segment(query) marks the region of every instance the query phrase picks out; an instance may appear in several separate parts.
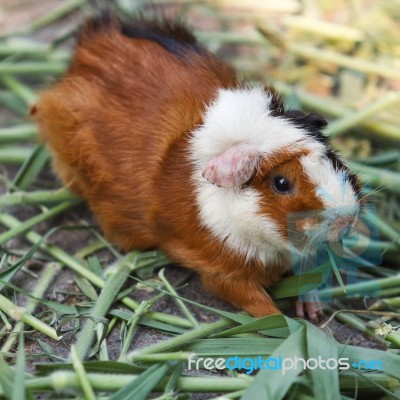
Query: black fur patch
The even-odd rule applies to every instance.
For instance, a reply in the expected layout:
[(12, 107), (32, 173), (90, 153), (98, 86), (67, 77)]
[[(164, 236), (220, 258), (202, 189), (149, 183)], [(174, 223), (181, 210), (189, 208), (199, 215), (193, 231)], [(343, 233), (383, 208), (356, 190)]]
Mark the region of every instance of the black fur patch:
[(288, 119), (294, 124), (298, 127), (304, 129), (307, 133), (307, 134), (320, 143), (327, 144), (327, 137), (321, 133), (322, 129), (327, 126), (327, 121), (323, 117), (316, 113), (306, 114), (301, 111), (297, 110), (290, 110), (286, 112), (281, 116)]
[(328, 137), (322, 134), (321, 130), (327, 126), (327, 122), (323, 117), (316, 113), (306, 114), (298, 110), (289, 110), (282, 114), (282, 117), (287, 118), (298, 127), (304, 129), (310, 137), (326, 146), (326, 150), (325, 154), (327, 158), (331, 163), (336, 171), (338, 172), (342, 171), (346, 173), (346, 178), (352, 186), (357, 194), (360, 192), (360, 187), (357, 176), (351, 172), (335, 151), (329, 146)]
[(270, 115), (275, 117), (283, 115), (285, 111), (284, 109), (284, 105), (283, 101), (282, 96), (278, 93), (272, 88), (267, 86), (265, 89), (266, 92), (271, 95), (271, 102), (269, 106), (270, 106)]
[(178, 56), (184, 56), (188, 51), (202, 54), (206, 52), (205, 48), (198, 43), (197, 40), (190, 30), (180, 21), (173, 21), (161, 18), (154, 18), (138, 17), (129, 21), (118, 18), (113, 12), (108, 10), (100, 12), (97, 16), (87, 19), (80, 31), (79, 36), (80, 41), (83, 37), (89, 37), (98, 33), (106, 31), (111, 28), (118, 29), (125, 37), (150, 40), (157, 43), (168, 51)]
[(339, 172), (342, 171), (346, 173), (346, 178), (350, 183), (357, 194), (360, 192), (361, 188), (358, 182), (358, 180), (357, 175), (351, 172), (338, 155), (335, 151), (330, 148), (327, 148), (326, 155), (328, 159), (332, 164), (335, 170), (335, 171)]
[(151, 21), (141, 20), (126, 22), (122, 22), (121, 26), (121, 30), (123, 34), (129, 37), (146, 39), (151, 40), (156, 42), (170, 52), (176, 54), (180, 54), (188, 50), (193, 51), (200, 54), (204, 52), (204, 48), (198, 43), (196, 38), (192, 33), (182, 22), (165, 20), (152, 20)]

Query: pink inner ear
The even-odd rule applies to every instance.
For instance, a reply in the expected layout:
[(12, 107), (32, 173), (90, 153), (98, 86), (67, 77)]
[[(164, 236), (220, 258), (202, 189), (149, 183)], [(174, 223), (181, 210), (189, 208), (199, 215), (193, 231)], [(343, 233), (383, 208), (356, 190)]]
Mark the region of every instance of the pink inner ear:
[(212, 183), (218, 186), (227, 188), (240, 187), (244, 185), (251, 177), (257, 164), (258, 157), (257, 153), (245, 149), (243, 145), (239, 144), (230, 148), (223, 153), (210, 160), (203, 171), (203, 177)]

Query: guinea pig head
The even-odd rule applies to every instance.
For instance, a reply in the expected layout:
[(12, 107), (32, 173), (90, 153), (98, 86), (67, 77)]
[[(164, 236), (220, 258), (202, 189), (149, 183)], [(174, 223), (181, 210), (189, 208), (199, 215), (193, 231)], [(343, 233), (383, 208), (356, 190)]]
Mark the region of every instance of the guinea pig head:
[(301, 238), (297, 244), (299, 249), (307, 247), (310, 242), (316, 242), (321, 239), (338, 240), (345, 228), (354, 225), (360, 209), (359, 190), (357, 179), (328, 145), (321, 131), (327, 122), (317, 114), (306, 115), (299, 111), (285, 111), (279, 97), (267, 89), (258, 87), (251, 89), (220, 90), (216, 98), (205, 110), (202, 124), (193, 133), (191, 141), (191, 154), (194, 167), (193, 176), (201, 223), (210, 230), (213, 236), (235, 251), (245, 256), (247, 260), (256, 259), (265, 264), (287, 264), (290, 246), (288, 238), (290, 233), (289, 217), (297, 217), (296, 226)]

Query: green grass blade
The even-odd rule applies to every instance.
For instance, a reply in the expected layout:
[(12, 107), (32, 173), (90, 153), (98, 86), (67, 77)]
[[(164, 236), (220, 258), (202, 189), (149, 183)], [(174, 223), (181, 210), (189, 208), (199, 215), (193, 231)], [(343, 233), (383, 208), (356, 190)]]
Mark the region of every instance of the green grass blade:
[(160, 365), (156, 364), (151, 367), (140, 375), (127, 385), (110, 397), (109, 400), (146, 400), (148, 395), (152, 390), (161, 380), (166, 375), (170, 368), (170, 364), (166, 363)]
[(25, 388), (24, 384), (25, 380), (25, 357), (24, 338), (23, 333), (20, 333), (19, 338), (19, 342), (18, 346), (16, 366), (13, 387), (12, 400), (25, 400), (26, 396), (25, 395)]
[[(320, 330), (307, 322), (306, 327), (306, 332), (307, 354), (308, 358), (313, 358), (317, 360), (320, 356), (325, 360), (333, 359), (335, 360), (339, 359), (337, 343)], [(317, 368), (315, 369), (310, 369), (310, 373), (313, 384), (313, 390), (315, 395), (322, 399), (340, 400), (339, 377), (339, 372), (337, 368), (333, 369), (323, 369)]]
[[(259, 372), (254, 380), (244, 393), (241, 400), (268, 399), (283, 399), (288, 390), (297, 377), (303, 370), (299, 368), (295, 368), (286, 371), (284, 376), (282, 370), (262, 370)], [(303, 326), (291, 335), (272, 353), (271, 357), (276, 358), (280, 357), (284, 358), (288, 357), (293, 358), (296, 356), (306, 358), (307, 354), (306, 349), (306, 328)]]
[(33, 149), (29, 157), (25, 161), (18, 172), (13, 182), (14, 186), (22, 190), (27, 190), (35, 180), (40, 172), (49, 160), (49, 155), (46, 149), (41, 145), (36, 145)]

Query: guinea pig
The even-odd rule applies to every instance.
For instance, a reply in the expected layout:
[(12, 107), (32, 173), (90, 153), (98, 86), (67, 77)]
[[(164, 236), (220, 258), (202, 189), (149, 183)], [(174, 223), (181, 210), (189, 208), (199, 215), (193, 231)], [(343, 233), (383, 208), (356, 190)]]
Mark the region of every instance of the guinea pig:
[[(87, 200), (107, 239), (116, 244), (124, 251), (160, 248), (179, 265), (198, 271), (205, 287), (219, 297), (257, 317), (280, 313), (265, 289), (279, 280), (291, 267), (287, 220), (288, 213), (316, 211), (325, 219), (317, 236), (326, 236), (330, 219), (356, 219), (360, 208), (360, 189), (357, 179), (329, 146), (321, 131), (327, 123), (321, 116), (285, 109), (280, 96), (266, 85), (248, 86), (241, 81), (233, 68), (199, 44), (190, 31), (180, 23), (163, 20), (138, 19), (125, 22), (108, 13), (87, 20), (80, 30), (72, 61), (64, 77), (43, 93), (31, 112), (39, 125), (40, 137), (52, 154), (55, 171), (67, 187)], [(315, 319), (320, 310), (305, 309)]]

